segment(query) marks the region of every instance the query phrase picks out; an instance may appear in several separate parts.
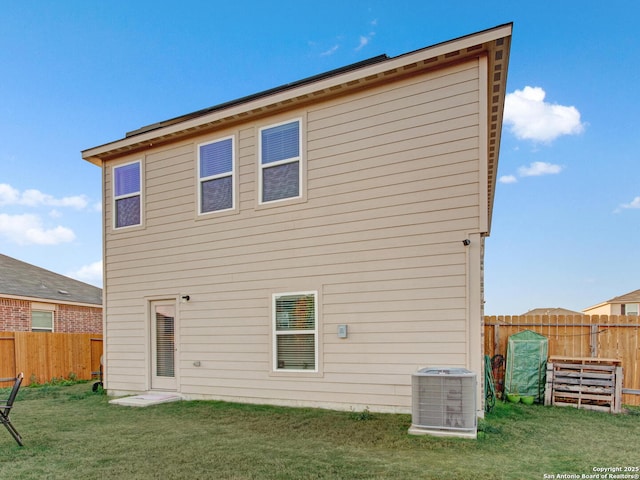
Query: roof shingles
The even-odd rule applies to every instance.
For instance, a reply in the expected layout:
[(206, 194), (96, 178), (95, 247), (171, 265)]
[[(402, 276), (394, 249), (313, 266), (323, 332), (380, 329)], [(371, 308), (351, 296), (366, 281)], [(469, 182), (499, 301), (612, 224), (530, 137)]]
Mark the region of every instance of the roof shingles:
[(102, 306), (102, 289), (21, 261), (4, 255), (0, 254), (0, 296), (8, 295), (47, 300), (54, 300), (61, 303), (81, 303)]

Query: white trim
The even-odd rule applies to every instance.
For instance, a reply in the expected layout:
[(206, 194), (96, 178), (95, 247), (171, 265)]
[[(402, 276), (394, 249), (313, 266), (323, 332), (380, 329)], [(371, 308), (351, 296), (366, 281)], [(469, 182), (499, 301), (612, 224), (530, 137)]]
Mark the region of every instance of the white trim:
[[(196, 158), (197, 166), (197, 214), (200, 216), (232, 211), (237, 208), (237, 186), (236, 163), (236, 142), (234, 134), (218, 139), (197, 144)], [(227, 140), (231, 140), (231, 160), (232, 164), (230, 172), (205, 177), (201, 177), (201, 172), (200, 151), (201, 147), (212, 144), (221, 142)], [(232, 187), (232, 207), (219, 210), (214, 210), (206, 212), (202, 212), (202, 183), (210, 180), (227, 177), (231, 175)]]
[(466, 250), (466, 293), (467, 297), (466, 330), (466, 353), (467, 357), (466, 364), (467, 368), (477, 374), (476, 381), (476, 412), (478, 417), (483, 418), (484, 414), (482, 390), (483, 386), (483, 369), (482, 339), (483, 331), (482, 326), (483, 318), (482, 293), (480, 289), (482, 282), (482, 235), (478, 233), (469, 233), (468, 238), (471, 243), (467, 246), (461, 247)]
[(488, 94), (490, 96), (488, 82), (488, 60), (486, 55), (481, 55), (478, 60), (479, 87), (478, 92), (479, 96), (478, 100), (479, 110), (479, 146), (478, 150), (479, 158), (479, 232), (488, 234), (490, 232), (489, 215), (488, 169), (489, 157), (488, 147), (489, 111), (489, 103)]
[[(135, 227), (143, 226), (143, 215), (144, 211), (143, 206), (143, 181), (144, 175), (142, 158), (129, 162), (113, 165), (111, 171), (112, 193), (112, 226), (113, 230), (120, 230)], [(133, 193), (117, 196), (116, 195), (116, 178), (115, 173), (116, 169), (134, 164), (139, 163), (139, 170), (140, 178), (138, 191)], [(116, 204), (117, 200), (135, 197), (138, 196), (140, 200), (140, 218), (138, 224), (127, 225), (118, 227), (116, 224), (117, 222), (117, 211)]]
[(56, 309), (56, 305), (54, 304), (38, 302), (32, 302), (31, 305), (31, 310), (34, 311), (55, 311)]
[[(304, 169), (303, 139), (303, 118), (299, 117), (260, 127), (258, 130), (258, 153), (257, 157), (258, 165), (258, 205), (267, 205), (299, 199), (303, 198), (305, 189), (303, 181), (304, 177), (303, 173)], [(297, 157), (293, 157), (273, 162), (263, 165), (262, 160), (262, 131), (284, 125), (298, 122), (298, 130), (299, 154)], [(299, 191), (297, 196), (267, 201), (263, 201), (263, 170), (267, 168), (292, 163), (299, 162), (298, 176), (299, 186)]]
[[(272, 319), (271, 323), (272, 339), (272, 372), (283, 373), (319, 373), (319, 329), (318, 322), (319, 318), (318, 311), (319, 311), (318, 304), (319, 295), (317, 290), (313, 291), (301, 291), (277, 293), (272, 293), (271, 310), (271, 315)], [(277, 298), (288, 296), (309, 296), (310, 294), (314, 299), (314, 330), (289, 330), (278, 333), (276, 322), (276, 302)], [(314, 335), (314, 369), (288, 369), (278, 368), (277, 347), (277, 338), (280, 336), (296, 334)]]
[[(146, 373), (147, 390), (151, 391), (156, 390), (179, 391), (180, 361), (179, 355), (181, 354), (179, 324), (180, 310), (179, 295), (163, 295), (161, 296), (148, 296), (144, 297), (146, 303), (145, 308), (146, 312), (145, 355), (147, 374)], [(161, 304), (171, 305), (174, 309), (174, 378), (175, 385), (171, 384), (166, 387), (161, 385), (154, 386), (154, 357), (153, 359), (154, 348), (152, 344), (154, 339), (154, 335), (152, 331), (154, 324), (152, 317), (154, 313), (154, 305)]]

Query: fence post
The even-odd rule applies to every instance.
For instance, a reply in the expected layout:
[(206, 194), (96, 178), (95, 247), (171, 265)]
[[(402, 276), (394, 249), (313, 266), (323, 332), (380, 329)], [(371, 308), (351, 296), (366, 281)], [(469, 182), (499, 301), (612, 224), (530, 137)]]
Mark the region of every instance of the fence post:
[(598, 351), (597, 347), (598, 343), (598, 337), (599, 325), (597, 324), (593, 325), (593, 323), (590, 328), (590, 352), (592, 358), (598, 358)]
[(614, 413), (620, 413), (622, 410), (622, 399), (623, 377), (623, 367), (618, 365), (615, 369), (615, 377), (614, 396), (615, 394), (614, 405), (615, 403)]

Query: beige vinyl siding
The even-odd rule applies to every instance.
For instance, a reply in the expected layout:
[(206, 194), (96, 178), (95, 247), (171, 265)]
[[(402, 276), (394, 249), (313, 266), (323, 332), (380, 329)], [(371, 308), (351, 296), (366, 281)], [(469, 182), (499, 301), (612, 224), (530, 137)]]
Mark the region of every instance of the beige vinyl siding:
[[(114, 391), (143, 391), (149, 389), (148, 299), (191, 297), (189, 303), (177, 303), (179, 338), (177, 362), (178, 391), (189, 397), (381, 410), (409, 411), (411, 374), (419, 368), (434, 365), (469, 366), (467, 328), (468, 254), (461, 242), (470, 233), (478, 232), (480, 196), (478, 137), (479, 103), (478, 63), (469, 62), (259, 120), (171, 145), (149, 149), (143, 156), (143, 227), (119, 232), (111, 228), (111, 200), (105, 198), (106, 253), (107, 387)], [(271, 294), (317, 290), (319, 314), (319, 373), (273, 372)], [(258, 206), (258, 128), (294, 118), (302, 118), (306, 200)], [(238, 210), (230, 215), (197, 216), (196, 144), (230, 135), (237, 135)], [(337, 338), (337, 326), (347, 323), (350, 335), (345, 339)], [(106, 169), (106, 193), (111, 192), (111, 171)]]

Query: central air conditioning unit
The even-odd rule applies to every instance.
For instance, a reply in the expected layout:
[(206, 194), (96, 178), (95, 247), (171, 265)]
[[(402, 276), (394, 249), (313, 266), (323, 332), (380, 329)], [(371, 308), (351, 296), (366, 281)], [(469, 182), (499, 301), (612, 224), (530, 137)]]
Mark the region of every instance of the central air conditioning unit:
[(426, 434), (444, 436), (453, 436), (469, 438), (477, 438), (476, 389), (476, 374), (462, 368), (424, 368), (412, 375), (412, 423), (408, 433), (417, 435)]

